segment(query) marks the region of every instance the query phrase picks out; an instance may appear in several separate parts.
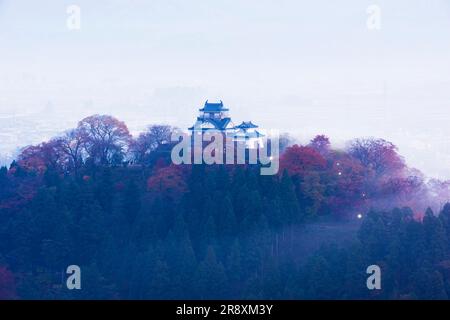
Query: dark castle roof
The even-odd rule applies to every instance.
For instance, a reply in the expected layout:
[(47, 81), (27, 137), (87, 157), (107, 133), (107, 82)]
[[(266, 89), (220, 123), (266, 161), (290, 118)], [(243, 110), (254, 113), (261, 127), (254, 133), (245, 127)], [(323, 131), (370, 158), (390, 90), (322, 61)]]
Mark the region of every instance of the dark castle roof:
[(254, 124), (250, 121), (246, 122), (245, 121), (243, 122), (239, 125), (235, 126), (235, 128), (242, 129), (258, 128), (258, 126)]
[(229, 109), (223, 107), (223, 102), (221, 101), (218, 103), (209, 103), (207, 99), (204, 106), (201, 110), (200, 108), (199, 111), (204, 112), (210, 112), (214, 113), (215, 112), (219, 112), (228, 111)]
[[(210, 123), (218, 130), (226, 130), (227, 125), (229, 124), (231, 120), (229, 117), (220, 119), (207, 119), (200, 117), (197, 120), (203, 123)], [(199, 130), (193, 126), (188, 129), (190, 130)], [(202, 128), (201, 130), (207, 130), (206, 128)]]
[(255, 130), (254, 132), (238, 132), (233, 135), (235, 137), (233, 138), (244, 139), (250, 139), (264, 137), (264, 135), (259, 132)]

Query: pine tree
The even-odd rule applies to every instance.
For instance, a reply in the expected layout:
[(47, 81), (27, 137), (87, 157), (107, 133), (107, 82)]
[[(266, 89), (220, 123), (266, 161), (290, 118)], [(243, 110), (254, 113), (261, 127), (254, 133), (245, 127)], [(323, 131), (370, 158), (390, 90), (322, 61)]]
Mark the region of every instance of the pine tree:
[(156, 262), (154, 270), (152, 272), (153, 277), (151, 283), (149, 293), (150, 297), (148, 298), (153, 299), (162, 300), (170, 298), (170, 287), (172, 282), (171, 279), (171, 275), (169, 269), (167, 265), (164, 261), (159, 259)]
[(221, 165), (220, 164), (216, 170), (216, 171), (217, 189), (221, 194), (228, 192), (230, 189), (231, 185), (229, 173), (225, 166)]
[(435, 217), (431, 209), (428, 207), (424, 218), (423, 223), (428, 254), (432, 262), (436, 263), (442, 261), (447, 255), (447, 237), (444, 226), (443, 227), (442, 222), (439, 218)]
[(283, 295), (284, 289), (282, 278), (277, 261), (271, 259), (267, 261), (267, 265), (262, 276), (262, 290), (264, 299), (284, 299)]
[(287, 171), (288, 170), (284, 170), (282, 176), (280, 184), (280, 195), (281, 207), (284, 223), (289, 224), (300, 222), (303, 218), (300, 212), (299, 204), (297, 198), (294, 185)]
[(47, 169), (44, 174), (44, 184), (48, 187), (58, 186), (60, 184), (60, 180), (59, 175), (56, 169), (52, 167), (47, 168)]
[(444, 288), (444, 284), (443, 279), (441, 274), (437, 271), (430, 270), (422, 267), (413, 275), (412, 279), (414, 287), (414, 295), (419, 299), (423, 300), (427, 300), (446, 299), (448, 298)]
[(8, 171), (6, 166), (1, 166), (0, 169), (0, 179), (2, 179), (6, 178), (7, 174), (7, 170)]
[(364, 220), (358, 232), (358, 237), (367, 252), (367, 255), (376, 261), (384, 258), (387, 253), (388, 243), (388, 231), (382, 216), (383, 215), (377, 212), (371, 211)]
[(214, 250), (211, 246), (207, 248), (207, 253), (205, 259), (199, 266), (197, 273), (195, 282), (197, 287), (198, 296), (202, 299), (222, 299), (226, 298), (229, 293), (227, 280), (223, 265), (217, 261), (216, 255)]
[(439, 217), (446, 232), (447, 238), (447, 249), (450, 253), (450, 203), (446, 203), (443, 208), (439, 216)]
[(257, 223), (261, 217), (262, 213), (263, 204), (262, 203), (262, 199), (260, 195), (258, 190), (249, 190), (247, 194), (245, 195), (245, 199), (243, 203), (239, 204), (239, 208), (241, 208), (241, 213), (243, 218), (241, 228), (241, 232), (249, 232), (255, 229)]
[(173, 228), (169, 233), (166, 241), (165, 242), (165, 259), (171, 272), (174, 276), (172, 279), (178, 289), (174, 291), (174, 295), (181, 299), (184, 294), (188, 292), (192, 284), (194, 274), (197, 263), (194, 251), (190, 240), (188, 231), (185, 223), (182, 214), (178, 213), (175, 219), (175, 224)]
[(211, 213), (208, 218), (205, 224), (202, 225), (200, 231), (201, 233), (199, 246), (200, 244), (200, 255), (203, 257), (207, 252), (208, 245), (209, 246), (213, 246), (214, 248), (217, 244), (217, 241), (216, 224), (212, 215)]
[(112, 172), (109, 167), (105, 167), (99, 179), (99, 181), (96, 187), (95, 193), (99, 203), (104, 212), (111, 215), (113, 204), (113, 200), (115, 195), (115, 191), (113, 185), (112, 176)]
[(233, 294), (234, 297), (238, 297), (241, 289), (241, 282), (243, 277), (242, 266), (242, 260), (240, 244), (238, 239), (235, 239), (232, 245), (229, 253), (227, 258), (226, 269), (228, 277), (230, 284), (230, 290)]
[(247, 186), (246, 182), (246, 178), (244, 170), (240, 167), (236, 167), (232, 180), (231, 192), (233, 209), (234, 207), (235, 211), (236, 219), (239, 225), (246, 216), (248, 206), (247, 205), (247, 200), (250, 190)]
[(369, 261), (365, 256), (368, 254), (361, 244), (354, 244), (346, 250), (345, 268), (345, 272), (343, 272), (344, 280), (344, 284), (342, 287), (343, 292), (340, 296), (344, 299), (362, 299), (367, 297), (368, 293), (366, 283), (367, 277), (366, 270), (367, 266), (373, 263), (371, 259)]
[(131, 180), (126, 187), (123, 195), (122, 206), (122, 213), (126, 218), (127, 222), (132, 226), (135, 221), (141, 208), (141, 201), (139, 189), (134, 180)]
[(4, 193), (7, 189), (8, 179), (8, 175), (7, 177), (8, 172), (7, 168), (3, 166), (4, 167), (0, 167), (0, 199), (2, 199), (4, 195)]
[(330, 285), (333, 280), (330, 276), (330, 267), (324, 257), (320, 255), (316, 255), (318, 256), (313, 257), (310, 261), (306, 266), (307, 274), (307, 297), (310, 299), (328, 299), (332, 298), (331, 294)]
[(227, 195), (219, 200), (219, 204), (217, 210), (218, 214), (217, 215), (217, 230), (219, 236), (224, 237), (223, 240), (229, 242), (231, 237), (236, 233), (237, 229), (237, 224), (235, 215), (234, 211), (230, 197)]

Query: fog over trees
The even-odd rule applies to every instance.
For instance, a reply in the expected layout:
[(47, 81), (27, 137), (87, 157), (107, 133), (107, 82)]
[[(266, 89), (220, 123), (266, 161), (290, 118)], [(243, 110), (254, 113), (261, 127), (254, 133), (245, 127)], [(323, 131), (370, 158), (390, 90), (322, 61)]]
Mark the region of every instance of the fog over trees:
[[(327, 136), (319, 135), (306, 145), (300, 145), (284, 134), (279, 174), (272, 176), (260, 176), (258, 165), (172, 165), (170, 158), (170, 135), (175, 128), (165, 125), (153, 125), (136, 137), (132, 137), (125, 123), (107, 115), (93, 115), (80, 121), (78, 126), (59, 136), (37, 145), (25, 147), (11, 166), (0, 168), (0, 298), (51, 299), (59, 298), (154, 299), (192, 299), (249, 298), (286, 299), (447, 298), (450, 293), (450, 205), (445, 205), (449, 194), (449, 182), (428, 179), (417, 170), (410, 168), (391, 142), (375, 138), (354, 139), (344, 150), (335, 149)], [(83, 290), (67, 290), (64, 280), (66, 266), (80, 265), (83, 272)], [(379, 265), (383, 271), (383, 286), (381, 290), (366, 290), (366, 267), (373, 264)], [(313, 226), (334, 230), (322, 235)], [(348, 235), (345, 242), (338, 232)], [(310, 245), (315, 248), (299, 253)]]

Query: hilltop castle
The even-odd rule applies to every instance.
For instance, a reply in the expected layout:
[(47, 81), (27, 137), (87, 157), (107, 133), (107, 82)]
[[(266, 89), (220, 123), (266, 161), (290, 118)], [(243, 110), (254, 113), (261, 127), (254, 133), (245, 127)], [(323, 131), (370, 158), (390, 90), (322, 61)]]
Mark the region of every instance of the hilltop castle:
[(226, 136), (231, 138), (235, 141), (241, 141), (246, 142), (247, 147), (252, 148), (257, 147), (264, 135), (257, 131), (258, 125), (253, 124), (251, 121), (245, 121), (238, 125), (235, 125), (228, 114), (229, 109), (224, 107), (223, 102), (221, 101), (217, 103), (211, 103), (207, 100), (202, 108), (199, 109), (200, 114), (197, 118), (196, 123), (188, 129), (194, 132), (202, 133), (208, 130), (212, 129), (220, 131)]

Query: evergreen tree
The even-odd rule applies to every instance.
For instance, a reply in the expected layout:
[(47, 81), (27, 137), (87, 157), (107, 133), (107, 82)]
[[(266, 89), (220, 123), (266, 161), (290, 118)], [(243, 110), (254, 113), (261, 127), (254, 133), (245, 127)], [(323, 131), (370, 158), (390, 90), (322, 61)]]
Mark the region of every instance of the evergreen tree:
[(286, 170), (284, 170), (282, 176), (280, 184), (280, 197), (282, 216), (283, 221), (287, 224), (291, 224), (296, 222), (300, 222), (303, 218), (303, 217), (300, 213), (299, 205), (295, 191), (295, 188), (290, 176)]
[(446, 232), (447, 238), (447, 249), (450, 253), (450, 203), (446, 203), (443, 208), (439, 216), (439, 217)]
[(235, 215), (231, 200), (229, 196), (225, 196), (219, 200), (219, 204), (217, 208), (217, 226), (218, 236), (222, 236), (224, 241), (229, 242), (231, 237), (233, 236), (237, 229), (237, 224)]
[(427, 250), (430, 260), (435, 263), (443, 260), (447, 255), (448, 241), (444, 226), (443, 227), (442, 222), (439, 218), (435, 217), (431, 209), (429, 207), (426, 212), (425, 216), (423, 220), (423, 225), (425, 233), (425, 237), (427, 245)]
[[(4, 179), (5, 179), (7, 175), (7, 171), (8, 171), (6, 166), (1, 166), (0, 169), (0, 179)], [(0, 180), (1, 181), (3, 180)]]
[(214, 250), (211, 246), (207, 248), (207, 253), (205, 259), (199, 266), (197, 271), (196, 280), (196, 289), (198, 293), (199, 298), (203, 299), (207, 298), (210, 299), (223, 299), (227, 297), (229, 293), (227, 280), (223, 265), (217, 261), (216, 255)]
[(414, 295), (419, 299), (431, 300), (442, 299), (447, 299), (447, 295), (444, 288), (444, 284), (442, 276), (439, 272), (430, 270), (422, 267), (413, 275)]
[(230, 282), (230, 286), (231, 292), (233, 292), (236, 297), (238, 296), (241, 288), (241, 282), (243, 277), (242, 266), (242, 260), (240, 244), (238, 239), (235, 239), (231, 248), (229, 254), (227, 258), (226, 270), (227, 270), (228, 279)]
[(170, 271), (166, 263), (162, 260), (157, 260), (152, 275), (153, 277), (150, 288), (150, 298), (160, 300), (166, 299), (170, 298), (170, 294), (171, 278)]
[(112, 211), (113, 201), (115, 193), (112, 177), (112, 172), (109, 167), (105, 167), (102, 172), (97, 186), (95, 192), (99, 203), (104, 212), (110, 214)]
[(325, 258), (321, 255), (317, 255), (312, 258), (306, 266), (305, 269), (308, 270), (306, 278), (307, 280), (306, 285), (308, 289), (307, 294), (308, 299), (328, 299), (332, 298), (331, 294), (330, 285), (333, 280), (330, 276), (329, 271), (330, 271), (330, 267)]
[(141, 201), (139, 189), (134, 180), (131, 180), (126, 187), (123, 195), (122, 206), (122, 213), (126, 218), (127, 222), (132, 226), (135, 221), (141, 208)]

